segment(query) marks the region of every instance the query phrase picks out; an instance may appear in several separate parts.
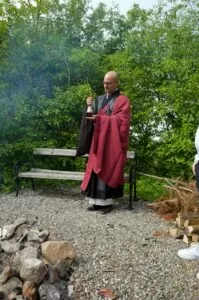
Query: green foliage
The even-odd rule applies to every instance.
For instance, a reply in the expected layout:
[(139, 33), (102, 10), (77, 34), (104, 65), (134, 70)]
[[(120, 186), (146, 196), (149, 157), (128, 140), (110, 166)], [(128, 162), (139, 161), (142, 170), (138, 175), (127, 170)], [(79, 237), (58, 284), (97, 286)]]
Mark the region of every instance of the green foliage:
[(139, 199), (146, 201), (152, 202), (163, 196), (166, 196), (167, 194), (167, 193), (163, 186), (166, 184), (157, 180), (141, 177), (140, 177), (137, 182), (138, 198)]

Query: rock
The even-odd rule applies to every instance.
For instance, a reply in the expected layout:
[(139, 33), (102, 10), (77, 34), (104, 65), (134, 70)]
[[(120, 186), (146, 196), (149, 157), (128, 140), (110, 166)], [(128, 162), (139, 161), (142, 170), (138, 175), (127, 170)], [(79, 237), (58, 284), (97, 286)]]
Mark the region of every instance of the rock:
[(16, 300), (17, 294), (14, 292), (10, 293), (8, 296), (8, 300)]
[(21, 251), (20, 258), (20, 263), (23, 264), (26, 259), (37, 258), (39, 257), (39, 252), (38, 248), (30, 246), (26, 248), (25, 248)]
[(23, 264), (20, 271), (20, 276), (22, 280), (26, 281), (31, 281), (35, 283), (35, 284), (39, 284), (44, 278), (46, 274), (46, 269), (45, 265), (41, 260), (34, 258), (29, 258), (31, 259), (26, 259)]
[(68, 293), (68, 285), (66, 281), (60, 281), (54, 284), (54, 286), (59, 290), (61, 297), (61, 299), (65, 300), (69, 300)]
[(10, 279), (4, 284), (0, 286), (0, 291), (4, 292), (7, 295), (11, 293), (16, 290), (21, 290), (22, 288), (22, 284), (21, 280), (17, 277), (13, 277)]
[(29, 241), (32, 242), (30, 241), (41, 243), (45, 242), (47, 240), (50, 233), (48, 230), (40, 231), (32, 230), (28, 232), (28, 241)]
[(44, 258), (43, 260), (47, 269), (47, 273), (45, 279), (45, 281), (49, 283), (53, 283), (56, 286), (54, 283), (56, 283), (60, 282), (60, 279), (63, 279), (67, 286), (67, 281), (69, 281), (71, 276), (72, 269), (71, 268), (67, 263), (63, 261), (59, 261), (56, 265), (52, 265), (48, 263)]
[(36, 242), (25, 242), (24, 245), (25, 248), (32, 247), (34, 247), (38, 249), (39, 251), (40, 245), (40, 244)]
[(98, 295), (102, 296), (111, 300), (115, 300), (117, 297), (117, 296), (114, 291), (108, 288), (103, 288), (98, 291)]
[[(7, 296), (9, 297), (5, 299), (9, 300), (21, 300), (25, 299), (23, 297), (22, 295), (16, 295), (16, 293), (12, 292), (14, 293), (12, 293)], [(26, 300), (30, 300), (27, 298), (25, 298)], [(1, 297), (0, 299), (1, 300)]]
[(6, 253), (13, 254), (19, 251), (21, 247), (21, 244), (16, 242), (2, 241), (1, 243), (1, 247)]
[(54, 283), (60, 280), (57, 270), (51, 265), (49, 263), (47, 264), (46, 265), (47, 272), (46, 277), (46, 281), (49, 283)]
[[(19, 237), (18, 238), (18, 240), (22, 239), (23, 240), (25, 240), (27, 237), (27, 235), (30, 229), (30, 225), (28, 224), (23, 224), (19, 226), (15, 231), (15, 236)], [(23, 237), (23, 239), (21, 238)]]
[(55, 268), (60, 278), (66, 280), (66, 281), (70, 280), (71, 272), (72, 271), (68, 263), (64, 261), (58, 261), (55, 266)]
[(17, 273), (21, 272), (20, 271), (21, 265), (20, 259), (21, 255), (21, 253), (19, 250), (16, 254), (11, 256), (9, 261), (12, 267), (16, 272)]
[(28, 222), (27, 221), (27, 220), (23, 218), (19, 218), (21, 219), (18, 219), (12, 224), (7, 225), (3, 226), (2, 231), (2, 237), (3, 239), (7, 239), (11, 238), (14, 234), (16, 229), (21, 225)]
[(32, 246), (28, 244), (28, 247), (23, 249), (23, 250), (18, 252), (13, 256), (10, 258), (10, 262), (14, 270), (18, 273), (20, 273), (21, 267), (25, 260), (29, 258), (38, 258), (40, 253), (40, 251), (37, 246)]
[(64, 299), (63, 299), (61, 293), (54, 285), (48, 283), (45, 283), (41, 284), (38, 291), (39, 293), (40, 299), (43, 300), (66, 300)]
[(11, 266), (6, 266), (2, 273), (1, 275), (0, 273), (0, 282), (1, 286), (3, 284), (9, 279), (15, 275), (15, 273), (13, 269), (12, 270)]
[(14, 288), (13, 292), (17, 293), (15, 294), (17, 295), (21, 295), (22, 293), (22, 288), (20, 287), (21, 288), (18, 287), (16, 288)]
[(22, 294), (24, 298), (24, 299), (31, 300), (36, 300), (37, 296), (37, 290), (34, 283), (30, 281), (25, 281), (23, 285)]
[(8, 300), (8, 299), (5, 293), (1, 291), (0, 292), (0, 300)]
[(74, 289), (74, 285), (68, 285), (68, 294), (69, 298), (72, 297)]
[(76, 259), (76, 251), (75, 247), (71, 244), (65, 241), (48, 241), (41, 244), (41, 246), (42, 256), (50, 263), (54, 265), (60, 261), (64, 261), (70, 264)]

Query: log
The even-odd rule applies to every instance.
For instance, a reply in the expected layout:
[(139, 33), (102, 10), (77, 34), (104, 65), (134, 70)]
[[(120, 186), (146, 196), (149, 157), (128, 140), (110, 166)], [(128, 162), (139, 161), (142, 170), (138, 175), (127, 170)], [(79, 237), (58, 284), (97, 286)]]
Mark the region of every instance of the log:
[(192, 242), (192, 238), (191, 237), (186, 235), (185, 233), (183, 237), (183, 242), (187, 244), (190, 244)]
[(176, 223), (178, 226), (178, 227), (183, 229), (184, 227), (184, 223), (186, 220), (199, 219), (199, 213), (195, 213), (191, 212), (192, 213), (178, 213), (178, 217), (176, 219)]
[(183, 229), (184, 227), (184, 220), (180, 217), (182, 216), (177, 215), (179, 216), (176, 218), (176, 223), (179, 228)]
[(192, 242), (197, 243), (199, 240), (199, 234), (192, 234)]
[(183, 212), (179, 213), (178, 212), (178, 216), (179, 216), (185, 220), (198, 219), (199, 217), (199, 212), (188, 212), (182, 213)]
[(188, 235), (190, 235), (194, 233), (199, 233), (199, 226), (197, 225), (193, 225), (191, 226), (187, 226), (185, 229), (185, 233)]
[(177, 228), (170, 228), (169, 231), (170, 235), (176, 237), (179, 231), (179, 229)]
[(181, 230), (178, 228), (170, 228), (169, 231), (170, 235), (176, 238), (177, 239), (182, 239), (183, 237), (183, 230)]
[(185, 220), (184, 223), (184, 227), (190, 226), (193, 225), (198, 225), (199, 227), (199, 219), (191, 219), (189, 220)]

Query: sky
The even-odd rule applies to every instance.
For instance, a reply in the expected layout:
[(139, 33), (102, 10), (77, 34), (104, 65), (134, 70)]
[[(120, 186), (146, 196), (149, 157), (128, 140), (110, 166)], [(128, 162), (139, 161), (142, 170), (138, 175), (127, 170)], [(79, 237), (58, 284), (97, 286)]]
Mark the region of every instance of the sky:
[(119, 10), (120, 8), (121, 13), (126, 13), (135, 3), (139, 4), (140, 7), (145, 9), (149, 9), (153, 7), (154, 5), (158, 3), (158, 0), (113, 0), (115, 1), (109, 0), (92, 0), (93, 6), (96, 6), (99, 2), (103, 2), (110, 6), (114, 3), (119, 5)]

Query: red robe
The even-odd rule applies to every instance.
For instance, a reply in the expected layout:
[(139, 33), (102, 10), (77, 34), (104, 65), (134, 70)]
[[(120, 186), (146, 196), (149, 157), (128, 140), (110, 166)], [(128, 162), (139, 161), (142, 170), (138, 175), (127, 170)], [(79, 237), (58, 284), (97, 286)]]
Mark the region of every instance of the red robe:
[(112, 188), (116, 188), (124, 183), (124, 166), (126, 161), (126, 157), (128, 145), (128, 141), (130, 121), (130, 103), (128, 97), (121, 95), (116, 98), (113, 109), (112, 114), (109, 116), (106, 115), (106, 106), (98, 112), (98, 116), (95, 122), (95, 126), (92, 143), (89, 155), (89, 157), (83, 181), (81, 185), (81, 190), (85, 191), (88, 185), (92, 172), (96, 173), (99, 178)]

